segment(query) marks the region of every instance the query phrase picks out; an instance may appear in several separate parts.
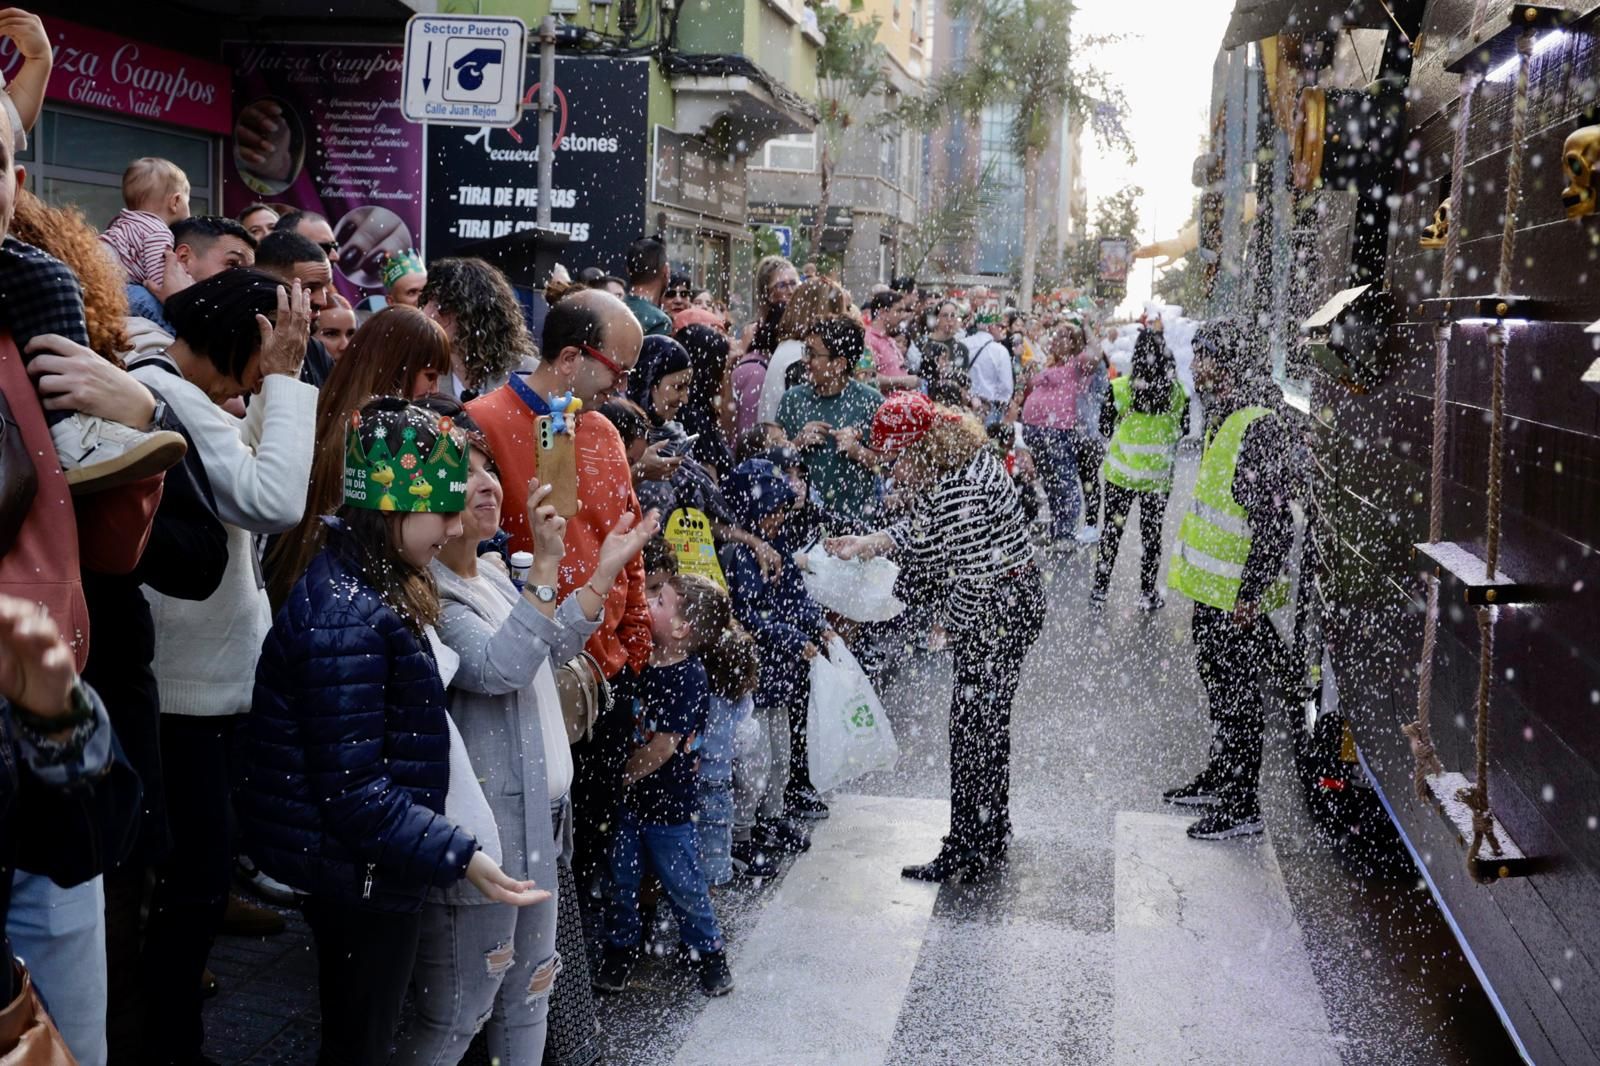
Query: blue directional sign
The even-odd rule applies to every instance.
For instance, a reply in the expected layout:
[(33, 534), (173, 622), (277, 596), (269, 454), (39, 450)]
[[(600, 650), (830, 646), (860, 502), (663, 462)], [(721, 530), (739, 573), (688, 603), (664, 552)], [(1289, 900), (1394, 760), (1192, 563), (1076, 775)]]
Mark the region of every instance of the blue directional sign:
[(525, 23), (519, 18), (492, 16), (415, 15), (408, 23), (405, 43), (402, 106), (403, 115), (413, 122), (472, 126), (512, 127), (521, 119), (527, 33)]
[(793, 230), (790, 226), (772, 225), (765, 228), (777, 238), (779, 249), (779, 254), (786, 258), (792, 257), (793, 251)]

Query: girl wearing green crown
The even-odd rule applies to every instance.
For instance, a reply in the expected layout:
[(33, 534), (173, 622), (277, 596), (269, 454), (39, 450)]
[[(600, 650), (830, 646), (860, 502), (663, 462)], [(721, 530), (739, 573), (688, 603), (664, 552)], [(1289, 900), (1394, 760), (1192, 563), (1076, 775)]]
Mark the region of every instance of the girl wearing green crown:
[(303, 908), (317, 946), (323, 1028), (320, 1061), (361, 1066), (386, 1063), (422, 929), (421, 907), (428, 890), (467, 882), (490, 901), (520, 907), (550, 899), (550, 893), (508, 876), (485, 847), (498, 850), (492, 816), (484, 823), (446, 818), (446, 794), (452, 781), (476, 783), (475, 775), (452, 773), (452, 735), (441, 668), (446, 657), (429, 638), (440, 616), (439, 597), (428, 568), (445, 544), (461, 535), (469, 470), (466, 439), (449, 419), (397, 399), (378, 399), (353, 416), (346, 447), (344, 504), (331, 521), (327, 547), (311, 563), (276, 616), (259, 661), (252, 711), (247, 719), (237, 809), (253, 857), (268, 874), (308, 894)]

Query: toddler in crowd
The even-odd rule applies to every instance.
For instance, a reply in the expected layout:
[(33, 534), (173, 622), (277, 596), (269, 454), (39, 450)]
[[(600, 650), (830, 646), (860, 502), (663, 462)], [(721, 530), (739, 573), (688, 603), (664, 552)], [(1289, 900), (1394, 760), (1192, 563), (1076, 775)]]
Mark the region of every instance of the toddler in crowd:
[(698, 813), (696, 825), (701, 859), (709, 885), (715, 887), (727, 884), (735, 874), (732, 851), (735, 816), (735, 738), (741, 727), (754, 715), (753, 697), (759, 678), (760, 656), (754, 641), (736, 621), (725, 636), (705, 652), (704, 658), (710, 689), (708, 716), (698, 767)]
[(99, 237), (112, 251), (128, 277), (131, 303), (137, 302), (131, 286), (141, 287), (163, 304), (179, 282), (178, 277), (166, 277), (166, 256), (176, 247), (170, 224), (190, 217), (190, 183), (182, 169), (167, 159), (143, 156), (129, 164), (123, 175), (122, 189), (125, 206), (107, 225)]
[(806, 850), (810, 837), (797, 818), (827, 818), (828, 809), (811, 785), (806, 767), (805, 719), (809, 695), (809, 661), (835, 636), (822, 611), (808, 592), (794, 555), (810, 546), (796, 541), (793, 521), (798, 497), (784, 473), (764, 458), (743, 461), (730, 475), (725, 486), (725, 498), (743, 528), (771, 543), (781, 558), (781, 569), (768, 579), (754, 554), (742, 543), (725, 547), (722, 560), (737, 616), (764, 648), (755, 704), (768, 729), (772, 758), (769, 783), (751, 846), (737, 844), (733, 852), (739, 860), (760, 862), (763, 849)]
[(710, 689), (703, 657), (723, 641), (736, 640), (728, 598), (712, 582), (688, 575), (672, 575), (649, 598), (654, 643), (650, 663), (639, 678), (635, 738), (623, 770), (624, 792), (616, 820), (611, 859), (612, 893), (605, 910), (603, 954), (593, 984), (599, 991), (616, 992), (625, 989), (643, 933), (638, 891), (647, 865), (659, 879), (679, 925), (681, 961), (698, 972), (701, 990), (708, 996), (725, 995), (733, 986), (720, 926), (713, 910), (694, 823), (698, 797), (695, 761), (708, 723)]

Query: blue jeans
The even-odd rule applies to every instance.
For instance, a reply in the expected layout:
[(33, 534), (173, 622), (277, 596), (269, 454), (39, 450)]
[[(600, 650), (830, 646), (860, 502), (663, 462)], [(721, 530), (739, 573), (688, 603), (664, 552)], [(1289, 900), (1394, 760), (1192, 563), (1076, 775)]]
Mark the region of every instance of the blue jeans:
[(702, 868), (707, 882), (714, 887), (730, 882), (733, 875), (731, 853), (732, 834), (734, 819), (734, 788), (732, 782), (712, 782), (702, 778), (698, 783), (698, 812), (695, 827)]
[(521, 909), (502, 904), (449, 905), (430, 901), (423, 906), (421, 934), (412, 976), (413, 1018), (391, 1061), (397, 1066), (452, 1066), (460, 1062), (480, 1027), (485, 1027), (490, 1058), (504, 1063), (539, 1063), (543, 1058), (547, 1027), (549, 996), (562, 964), (556, 949), (557, 900), (552, 899)]
[(72, 888), (61, 888), (44, 876), (15, 871), (6, 929), (13, 951), (27, 963), (33, 981), (75, 1058), (83, 1066), (102, 1066), (107, 1060), (106, 1016), (107, 986), (103, 883), (100, 876)]
[(1024, 442), (1033, 454), (1035, 467), (1043, 480), (1051, 512), (1051, 538), (1060, 541), (1072, 537), (1076, 531), (1082, 507), (1082, 489), (1079, 481), (1077, 452), (1078, 438), (1072, 430), (1043, 426), (1024, 425), (1023, 431)]
[(688, 948), (702, 955), (723, 950), (720, 927), (711, 904), (707, 882), (700, 863), (696, 833), (693, 823), (670, 825), (645, 825), (623, 804), (616, 820), (611, 857), (612, 884), (605, 915), (605, 937), (613, 947), (630, 948), (638, 945), (643, 934), (639, 907), (639, 889), (646, 861), (658, 877), (678, 922), (680, 938)]

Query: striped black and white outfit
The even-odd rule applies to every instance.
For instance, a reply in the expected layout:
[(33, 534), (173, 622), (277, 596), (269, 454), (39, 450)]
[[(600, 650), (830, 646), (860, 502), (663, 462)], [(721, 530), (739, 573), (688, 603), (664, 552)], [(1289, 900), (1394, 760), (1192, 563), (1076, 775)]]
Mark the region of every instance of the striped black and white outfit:
[(903, 569), (921, 580), (939, 602), (948, 629), (954, 634), (985, 622), (984, 614), (993, 607), (996, 591), (1031, 562), (1033, 555), (1019, 491), (1000, 458), (989, 448), (983, 447), (965, 467), (946, 476), (912, 504), (912, 513), (886, 530), (897, 546), (896, 556)]
[(914, 504), (911, 515), (887, 530), (897, 545), (897, 557), (908, 574), (922, 574), (922, 584), (940, 600), (954, 655), (954, 683), (951, 708), (951, 830), (947, 846), (992, 860), (1004, 850), (1010, 834), (1009, 803), (1010, 715), (1023, 661), (1041, 632), (1045, 609), (1041, 576), (1034, 565), (1019, 493), (999, 456), (984, 446), (964, 468), (947, 475)]

